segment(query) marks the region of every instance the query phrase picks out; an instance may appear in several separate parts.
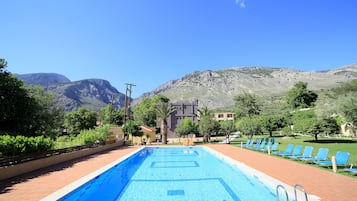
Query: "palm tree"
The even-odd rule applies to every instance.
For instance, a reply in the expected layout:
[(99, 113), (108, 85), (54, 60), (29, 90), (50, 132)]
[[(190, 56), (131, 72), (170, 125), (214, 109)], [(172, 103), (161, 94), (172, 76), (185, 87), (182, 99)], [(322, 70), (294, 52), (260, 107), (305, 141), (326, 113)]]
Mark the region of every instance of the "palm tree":
[(199, 115), (201, 117), (207, 116), (211, 117), (212, 113), (211, 115), (211, 112), (207, 106), (205, 106), (201, 109), (198, 109)]
[(169, 102), (160, 101), (158, 104), (156, 109), (157, 117), (160, 121), (160, 128), (163, 139), (163, 143), (166, 144), (167, 144), (167, 128), (168, 130), (167, 120), (168, 118), (174, 110), (174, 109)]

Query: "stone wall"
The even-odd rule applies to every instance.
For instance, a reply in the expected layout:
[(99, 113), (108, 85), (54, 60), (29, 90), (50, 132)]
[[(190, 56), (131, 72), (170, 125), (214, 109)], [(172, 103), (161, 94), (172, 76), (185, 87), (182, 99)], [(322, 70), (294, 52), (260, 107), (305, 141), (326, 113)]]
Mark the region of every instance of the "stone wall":
[(34, 160), (6, 167), (0, 168), (0, 181), (3, 180), (23, 174), (31, 172), (39, 169), (48, 167), (61, 163), (76, 159), (94, 154), (105, 151), (110, 150), (123, 145), (123, 141), (121, 141), (114, 143), (96, 147), (84, 149), (72, 152), (60, 154), (61, 155), (55, 155), (50, 157)]

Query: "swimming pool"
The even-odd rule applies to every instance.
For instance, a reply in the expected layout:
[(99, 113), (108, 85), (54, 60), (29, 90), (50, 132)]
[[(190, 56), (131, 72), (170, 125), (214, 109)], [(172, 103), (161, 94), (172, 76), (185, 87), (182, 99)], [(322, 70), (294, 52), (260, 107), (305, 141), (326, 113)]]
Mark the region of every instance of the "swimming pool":
[(243, 200), (262, 200), (267, 201), (272, 200), (276, 200), (275, 189), (276, 185), (263, 182), (261, 178), (255, 174), (249, 174), (238, 167), (239, 165), (231, 163), (224, 158), (218, 156), (209, 149), (202, 147), (145, 147), (134, 154), (109, 168), (96, 175), (94, 174), (88, 179), (84, 179), (77, 184), (67, 187), (67, 191), (57, 192), (53, 195), (49, 196), (43, 200), (58, 200), (62, 201), (83, 200), (108, 200), (112, 201), (117, 200), (124, 201), (153, 200), (158, 201), (163, 200), (167, 201), (198, 200), (218, 200), (227, 201), (232, 200), (236, 201)]

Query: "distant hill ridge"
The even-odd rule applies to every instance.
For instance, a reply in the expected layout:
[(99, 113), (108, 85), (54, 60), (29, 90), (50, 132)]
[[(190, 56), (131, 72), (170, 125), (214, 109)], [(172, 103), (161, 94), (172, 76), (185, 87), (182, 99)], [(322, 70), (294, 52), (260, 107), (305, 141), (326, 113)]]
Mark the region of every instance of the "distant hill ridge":
[(247, 92), (255, 94), (259, 96), (266, 96), (281, 95), (291, 89), (296, 82), (300, 81), (307, 82), (309, 88), (314, 90), (327, 89), (334, 87), (340, 84), (357, 78), (357, 64), (353, 64), (327, 71), (309, 72), (286, 68), (254, 67), (234, 67), (215, 71), (207, 70), (202, 72), (198, 71), (188, 74), (179, 79), (167, 82), (150, 92), (143, 94), (136, 102), (145, 97), (151, 97), (159, 93), (164, 95), (174, 102), (185, 100), (191, 101), (197, 99), (199, 100), (199, 105), (211, 108), (220, 108), (234, 105), (234, 96)]
[(62, 75), (54, 73), (36, 73), (32, 74), (15, 75), (20, 79), (23, 80), (25, 84), (32, 85), (39, 85), (43, 87), (45, 91), (52, 92), (57, 94), (56, 100), (56, 104), (64, 109), (65, 112), (75, 111), (80, 107), (86, 107), (98, 111), (103, 107), (107, 106), (108, 104), (112, 104), (116, 108), (122, 107), (125, 99), (125, 95), (121, 93), (107, 81), (102, 79), (87, 79), (76, 81), (71, 82), (69, 79)]
[(37, 85), (46, 86), (55, 84), (71, 82), (68, 78), (63, 75), (55, 73), (33, 73), (29, 74), (16, 74), (16, 75), (19, 79), (23, 80), (25, 84), (32, 85)]

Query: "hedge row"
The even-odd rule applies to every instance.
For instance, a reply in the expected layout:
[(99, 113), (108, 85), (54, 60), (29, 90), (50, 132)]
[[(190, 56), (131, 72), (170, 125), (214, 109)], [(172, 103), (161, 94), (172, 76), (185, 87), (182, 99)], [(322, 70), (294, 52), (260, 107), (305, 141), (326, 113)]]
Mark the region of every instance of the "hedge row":
[(54, 145), (54, 141), (52, 139), (43, 137), (44, 136), (30, 137), (20, 136), (0, 135), (0, 156), (12, 156), (24, 154), (34, 153), (51, 150), (52, 149)]

